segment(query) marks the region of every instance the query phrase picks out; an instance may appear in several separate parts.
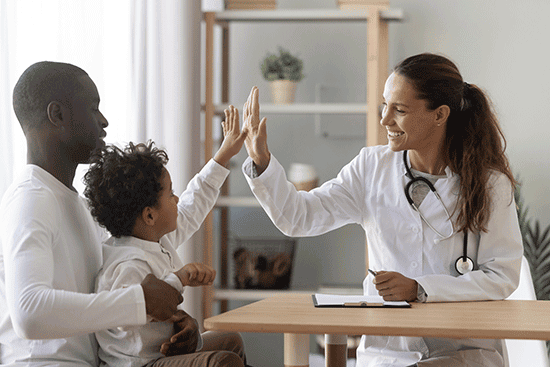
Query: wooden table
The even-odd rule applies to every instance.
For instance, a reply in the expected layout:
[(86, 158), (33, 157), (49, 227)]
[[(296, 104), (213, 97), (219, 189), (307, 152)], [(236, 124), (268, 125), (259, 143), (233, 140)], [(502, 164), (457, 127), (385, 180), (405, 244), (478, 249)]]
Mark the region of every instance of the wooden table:
[(212, 330), (269, 333), (284, 333), (284, 362), (286, 367), (309, 366), (309, 334), (326, 334), (326, 366), (345, 366), (347, 335), (378, 335), (497, 339), (529, 339), (550, 340), (550, 301), (529, 301), (515, 300), (441, 303), (412, 303), (410, 308), (315, 308), (310, 295), (285, 295), (262, 300), (204, 320), (205, 329)]

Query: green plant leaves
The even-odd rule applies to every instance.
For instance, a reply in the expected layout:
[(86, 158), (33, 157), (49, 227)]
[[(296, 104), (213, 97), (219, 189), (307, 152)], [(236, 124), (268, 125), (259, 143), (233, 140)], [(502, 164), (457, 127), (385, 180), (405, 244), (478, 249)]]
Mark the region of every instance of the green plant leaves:
[(301, 80), (304, 76), (302, 72), (303, 68), (303, 64), (302, 60), (295, 56), (285, 49), (279, 46), (279, 53), (277, 54), (268, 53), (260, 65), (260, 68), (263, 76), (267, 81), (282, 80), (288, 80), (297, 82)]
[(529, 262), (535, 290), (536, 295), (538, 300), (550, 300), (550, 226), (542, 230), (538, 219), (532, 228), (530, 223), (527, 224), (527, 234), (524, 239), (524, 249), (525, 255)]
[[(528, 218), (528, 209), (524, 204), (520, 189), (521, 184), (517, 184), (514, 194), (516, 202), (519, 224), (524, 247), (524, 255), (528, 261), (534, 286), (535, 293), (537, 300), (550, 300), (550, 225), (543, 229), (541, 229), (540, 221), (536, 220), (533, 225)], [(550, 356), (550, 341), (546, 341), (547, 352)]]
[(537, 300), (550, 300), (550, 225), (542, 229), (539, 221), (537, 220), (532, 224), (528, 217), (528, 209), (524, 204), (520, 189), (520, 185), (517, 185), (514, 194), (516, 201), (518, 217), (524, 248), (524, 254), (529, 263)]

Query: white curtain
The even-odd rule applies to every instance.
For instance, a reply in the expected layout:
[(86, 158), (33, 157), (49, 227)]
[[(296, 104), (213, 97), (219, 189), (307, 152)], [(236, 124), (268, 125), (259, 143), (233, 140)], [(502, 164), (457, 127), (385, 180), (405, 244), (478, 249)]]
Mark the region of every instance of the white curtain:
[(0, 54), (0, 152), (2, 158), (0, 161), (0, 195), (4, 192), (12, 181), (13, 177), (14, 145), (15, 146), (13, 130), (11, 99), (11, 93), (9, 90), (9, 79), (10, 53), (5, 51), (9, 49), (8, 19), (7, 8), (7, 0), (0, 0), (0, 50), (3, 50)]
[[(107, 141), (111, 143), (119, 142), (136, 138), (129, 130), (128, 108), (130, 99), (130, 0), (112, 2), (105, 0), (91, 2), (84, 0), (0, 0), (0, 38), (1, 42), (0, 67), (1, 144), (3, 157), (10, 158), (0, 160), (0, 168), (2, 175), (0, 195), (2, 195), (14, 176), (26, 163), (26, 145), (24, 137), (12, 107), (12, 90), (22, 72), (33, 63), (46, 60), (72, 63), (84, 69), (96, 83), (101, 97), (100, 108), (109, 121)], [(83, 186), (80, 175), (87, 167), (81, 167), (74, 184), (80, 191)]]
[[(0, 197), (26, 161), (26, 142), (11, 107), (12, 91), (18, 78), (27, 67), (36, 62), (46, 60), (72, 63), (86, 70), (97, 86), (101, 97), (100, 109), (109, 121), (106, 142), (123, 145), (130, 141), (145, 141), (152, 138), (159, 147), (166, 148), (170, 159), (169, 166), (175, 189), (181, 192), (191, 178), (200, 168), (200, 77), (200, 26), (201, 14), (200, 1), (165, 0), (161, 1), (133, 0), (0, 0), (0, 102), (0, 143), (2, 158), (0, 162)], [(185, 308), (194, 315), (200, 317), (200, 293), (185, 292)], [(189, 241), (180, 254), (185, 263), (200, 260), (201, 250), (195, 250), (194, 241)], [(83, 185), (80, 179), (87, 167), (81, 166), (74, 184), (82, 193)]]
[[(134, 127), (141, 142), (151, 138), (159, 146), (166, 149), (169, 156), (168, 166), (176, 192), (181, 192), (195, 173), (200, 170), (201, 145), (200, 138), (200, 37), (201, 6), (199, 1), (163, 0), (134, 0), (132, 4), (132, 94), (132, 121), (136, 122)], [(201, 258), (200, 242), (200, 233), (181, 248), (180, 255), (185, 263), (196, 261)], [(200, 289), (186, 289), (184, 308), (195, 317), (200, 318)]]

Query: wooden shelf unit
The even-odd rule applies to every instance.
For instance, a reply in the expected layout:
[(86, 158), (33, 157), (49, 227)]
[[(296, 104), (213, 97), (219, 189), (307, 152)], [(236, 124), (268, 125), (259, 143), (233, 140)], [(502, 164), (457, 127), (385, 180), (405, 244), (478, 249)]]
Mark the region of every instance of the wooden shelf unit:
[[(397, 9), (380, 9), (377, 5), (360, 10), (267, 10), (204, 12), (205, 32), (205, 103), (203, 107), (205, 125), (204, 162), (212, 158), (213, 150), (213, 142), (212, 119), (217, 115), (221, 115), (228, 104), (228, 65), (229, 55), (225, 51), (222, 56), (222, 90), (221, 96), (222, 104), (215, 104), (213, 100), (214, 90), (214, 25), (221, 26), (222, 49), (227, 51), (229, 39), (229, 23), (237, 22), (366, 22), (367, 55), (366, 98), (365, 104), (351, 103), (299, 103), (284, 105), (262, 104), (262, 114), (366, 114), (366, 146), (384, 143), (386, 139), (384, 130), (380, 128), (378, 107), (381, 103), (381, 97), (388, 70), (388, 22), (404, 20), (403, 10)], [(258, 300), (284, 292), (305, 293), (312, 294), (314, 290), (256, 291), (227, 289), (227, 268), (228, 234), (227, 229), (228, 207), (259, 207), (259, 203), (252, 197), (229, 197), (226, 186), (222, 191), (222, 195), (217, 203), (217, 210), (221, 211), (220, 275), (221, 289), (203, 288), (202, 309), (204, 318), (212, 316), (212, 303), (220, 300), (222, 312), (227, 310), (227, 300)], [(214, 257), (213, 248), (213, 212), (205, 220), (204, 229), (203, 262), (212, 266)]]

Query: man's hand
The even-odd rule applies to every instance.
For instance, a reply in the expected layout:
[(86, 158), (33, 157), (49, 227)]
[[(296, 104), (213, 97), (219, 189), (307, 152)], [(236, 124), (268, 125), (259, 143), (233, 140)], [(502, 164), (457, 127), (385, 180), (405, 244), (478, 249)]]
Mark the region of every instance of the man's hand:
[(245, 128), (241, 131), (240, 128), (239, 112), (234, 106), (230, 105), (229, 108), (224, 110), (225, 118), (222, 124), (224, 139), (222, 145), (213, 159), (222, 166), (226, 166), (230, 159), (240, 151), (245, 140), (247, 132)]
[(207, 286), (212, 285), (216, 275), (216, 271), (210, 266), (200, 263), (191, 263), (186, 265), (179, 270), (175, 272), (181, 282), (183, 286)]
[(198, 344), (200, 332), (196, 320), (183, 311), (178, 309), (174, 319), (174, 327), (175, 333), (170, 339), (170, 340), (162, 344), (160, 352), (166, 356), (170, 356), (186, 354), (195, 352)]
[(257, 171), (260, 175), (267, 167), (270, 160), (270, 153), (267, 146), (267, 137), (266, 120), (265, 116), (260, 122), (260, 109), (258, 100), (259, 94), (258, 88), (254, 86), (251, 91), (247, 101), (243, 108), (243, 130), (247, 131), (245, 142), (246, 150), (256, 166)]
[(385, 301), (408, 301), (410, 302), (416, 300), (417, 296), (417, 289), (418, 285), (416, 281), (413, 279), (408, 278), (397, 272), (378, 271), (373, 282), (380, 296), (382, 296)]
[(174, 316), (177, 310), (177, 306), (183, 301), (182, 295), (175, 289), (171, 286), (155, 277), (153, 274), (148, 274), (141, 284), (144, 293), (146, 309), (147, 314), (157, 321), (164, 321)]

